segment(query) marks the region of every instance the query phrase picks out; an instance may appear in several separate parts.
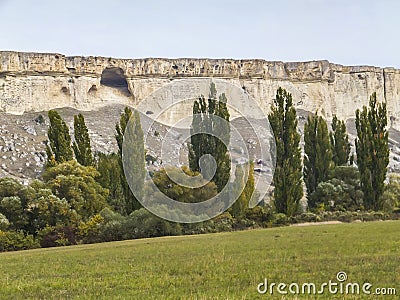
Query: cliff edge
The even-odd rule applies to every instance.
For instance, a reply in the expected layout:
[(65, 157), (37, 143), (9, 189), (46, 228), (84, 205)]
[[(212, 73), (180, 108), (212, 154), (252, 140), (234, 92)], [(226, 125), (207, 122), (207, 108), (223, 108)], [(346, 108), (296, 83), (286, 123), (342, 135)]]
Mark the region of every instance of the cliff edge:
[(272, 62), (258, 59), (250, 60), (216, 59), (169, 59), (157, 58), (135, 59), (121, 59), (101, 57), (68, 57), (62, 54), (42, 53), (28, 53), (4, 51), (0, 53), (0, 111), (19, 115), (25, 112), (44, 111), (54, 108), (67, 107), (90, 111), (114, 103), (134, 106), (155, 90), (176, 79), (192, 77), (214, 77), (226, 80), (241, 87), (257, 100), (263, 109), (267, 111), (279, 85), (292, 93), (296, 108), (311, 112), (318, 111), (329, 119), (335, 114), (342, 119), (354, 118), (356, 109), (368, 104), (369, 97), (373, 92), (377, 92), (378, 100), (386, 101), (390, 120), (390, 126), (400, 131), (400, 70), (392, 68), (381, 68), (369, 66), (344, 66), (323, 61), (297, 62)]

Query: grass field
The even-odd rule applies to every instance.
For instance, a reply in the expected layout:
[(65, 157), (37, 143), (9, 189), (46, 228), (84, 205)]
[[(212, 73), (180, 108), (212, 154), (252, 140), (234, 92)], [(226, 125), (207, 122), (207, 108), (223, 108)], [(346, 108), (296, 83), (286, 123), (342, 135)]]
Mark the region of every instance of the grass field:
[[(400, 294), (400, 221), (377, 222), (313, 226), (301, 227), (288, 227), (194, 236), (168, 237), (88, 245), (32, 250), (0, 254), (1, 275), (0, 280), (0, 299), (7, 299), (157, 299), (295, 299), (294, 295), (282, 296), (257, 293), (257, 285), (266, 278), (271, 282), (299, 283), (310, 282), (320, 284), (329, 280), (336, 281), (336, 274), (340, 271), (346, 272), (348, 276), (347, 282), (371, 283), (375, 287), (395, 287)], [(331, 296), (326, 291), (323, 295), (313, 296), (297, 296), (302, 299), (395, 299), (400, 296), (347, 296), (341, 295)]]

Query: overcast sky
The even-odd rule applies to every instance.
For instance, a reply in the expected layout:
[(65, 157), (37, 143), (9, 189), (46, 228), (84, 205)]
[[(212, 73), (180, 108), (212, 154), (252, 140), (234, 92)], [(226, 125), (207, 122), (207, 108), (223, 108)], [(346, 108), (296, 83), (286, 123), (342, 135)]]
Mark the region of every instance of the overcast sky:
[(67, 55), (90, 55), (126, 58), (161, 57), (256, 58), (285, 61), (302, 61), (326, 59), (332, 62), (347, 65), (367, 65), (400, 67), (400, 0), (272, 0), (268, 1), (244, 0), (146, 0), (139, 1), (119, 0), (71, 0), (67, 1), (47, 0), (0, 0), (0, 50), (8, 50), (38, 52), (55, 52)]

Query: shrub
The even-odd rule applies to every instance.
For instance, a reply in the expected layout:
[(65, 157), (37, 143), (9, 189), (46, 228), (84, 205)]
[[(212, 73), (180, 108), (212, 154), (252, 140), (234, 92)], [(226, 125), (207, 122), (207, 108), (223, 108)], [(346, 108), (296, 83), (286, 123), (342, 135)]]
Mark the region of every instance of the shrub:
[(142, 208), (131, 213), (121, 225), (122, 235), (122, 239), (131, 239), (152, 237), (165, 236), (178, 235), (182, 234), (182, 230), (180, 224), (172, 222), (167, 221), (158, 217), (154, 215), (148, 211), (146, 209)]
[(208, 222), (189, 223), (185, 223), (181, 225), (182, 227), (182, 233), (186, 235), (201, 234), (209, 232), (211, 231), (209, 231), (211, 227), (209, 226), (210, 222), (211, 221), (206, 221)]
[(29, 213), (30, 219), (30, 226), (35, 232), (47, 226), (69, 225), (78, 224), (79, 216), (76, 211), (71, 208), (68, 202), (64, 199), (60, 199), (52, 194), (50, 190), (43, 189), (38, 192), (38, 197), (30, 202), (28, 206)]
[(99, 232), (100, 234), (102, 224), (106, 221), (104, 219), (101, 215), (97, 214), (93, 216), (86, 222), (82, 222), (79, 226), (78, 229), (78, 233), (79, 237), (81, 237), (84, 243), (88, 243), (101, 242), (101, 239), (99, 239)]
[(21, 231), (1, 231), (0, 229), (0, 252), (21, 250), (32, 249), (40, 247), (39, 243), (35, 239), (32, 235), (26, 235)]
[(99, 234), (98, 232), (98, 237), (99, 241), (104, 242), (116, 241), (123, 240), (125, 235), (124, 234), (124, 223), (122, 222), (113, 220), (105, 223), (101, 224)]
[(294, 217), (292, 220), (293, 223), (313, 222), (317, 222), (321, 221), (321, 217), (318, 215), (313, 213), (307, 212), (305, 213), (303, 213)]
[(348, 166), (338, 166), (330, 171), (329, 178), (327, 181), (319, 183), (315, 191), (310, 195), (308, 204), (310, 209), (315, 212), (330, 208), (330, 210), (339, 211), (344, 211), (349, 210), (354, 211), (363, 208), (363, 193), (360, 184), (360, 174), (356, 167)]
[(107, 207), (100, 211), (99, 215), (104, 219), (104, 223), (112, 222), (114, 221), (121, 222), (125, 220), (125, 217), (123, 216), (119, 213), (114, 211)]
[(364, 221), (369, 221), (384, 220), (388, 219), (388, 215), (386, 213), (382, 212), (367, 212), (363, 214), (362, 219)]
[(340, 211), (337, 211), (333, 212), (324, 212), (319, 215), (322, 221), (330, 221), (335, 220), (343, 222), (348, 222), (346, 223), (357, 221), (355, 220), (368, 221), (376, 221), (381, 220), (396, 219), (396, 218), (395, 214), (391, 214), (386, 212), (373, 212), (375, 211), (367, 212), (362, 212)]
[(242, 230), (248, 228), (267, 227), (271, 226), (271, 223), (273, 219), (273, 212), (271, 208), (265, 207), (257, 206), (253, 208), (246, 208), (244, 211), (243, 216), (235, 218), (234, 227), (235, 230)]
[(225, 212), (215, 217), (209, 222), (207, 222), (209, 226), (209, 232), (221, 232), (232, 231), (235, 219), (232, 216), (229, 212)]
[(100, 225), (98, 236), (99, 240), (104, 241), (102, 242), (122, 240), (124, 233), (124, 222), (128, 219), (117, 212), (115, 212), (110, 209), (106, 207), (99, 214), (104, 220)]
[(257, 206), (253, 208), (249, 208), (245, 210), (245, 218), (254, 222), (259, 225), (265, 225), (273, 219), (273, 213), (272, 208), (268, 207), (265, 207)]
[(272, 221), (272, 224), (276, 226), (288, 225), (289, 224), (289, 220), (286, 214), (280, 213), (276, 213), (278, 214), (274, 214)]
[(58, 246), (77, 245), (77, 229), (71, 226), (47, 226), (38, 232), (38, 239), (39, 237), (41, 247), (54, 247)]

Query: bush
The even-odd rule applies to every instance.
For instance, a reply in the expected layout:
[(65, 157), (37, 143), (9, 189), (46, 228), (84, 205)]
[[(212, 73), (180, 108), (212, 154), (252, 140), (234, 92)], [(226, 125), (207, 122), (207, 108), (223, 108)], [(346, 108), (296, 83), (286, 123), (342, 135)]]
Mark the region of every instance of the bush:
[(241, 230), (249, 228), (266, 227), (270, 227), (273, 219), (273, 212), (271, 208), (265, 207), (257, 206), (253, 208), (246, 208), (243, 214), (243, 216), (235, 218), (234, 227), (235, 230)]
[(178, 235), (182, 234), (182, 230), (180, 224), (172, 222), (167, 221), (158, 217), (154, 215), (148, 211), (146, 209), (142, 208), (131, 213), (121, 225), (122, 235), (122, 239), (131, 239), (164, 236)]
[(209, 232), (210, 228), (210, 221), (206, 221), (208, 222), (189, 223), (185, 223), (181, 225), (182, 227), (182, 234), (186, 235), (203, 234)]
[(54, 247), (58, 246), (77, 245), (77, 229), (71, 226), (47, 226), (38, 232), (38, 239), (39, 237), (41, 247)]
[(268, 207), (265, 207), (257, 206), (253, 208), (249, 208), (245, 210), (245, 218), (246, 218), (255, 222), (256, 224), (261, 225), (265, 225), (271, 221), (272, 221), (273, 217), (273, 213), (272, 208)]
[(292, 223), (296, 223), (313, 222), (317, 222), (321, 221), (321, 217), (315, 213), (307, 212), (296, 216), (291, 219)]
[(365, 221), (369, 221), (384, 220), (388, 219), (388, 215), (386, 213), (382, 212), (369, 212), (371, 213), (367, 213), (363, 214), (362, 220)]
[(40, 247), (39, 243), (35, 239), (32, 235), (26, 235), (21, 231), (1, 231), (0, 229), (0, 252), (9, 251), (23, 250), (32, 249)]
[(124, 229), (124, 223), (119, 221), (110, 221), (101, 225), (100, 230), (98, 234), (98, 237), (99, 241), (103, 242), (107, 242), (124, 240), (124, 236), (126, 236), (123, 231)]
[(124, 224), (127, 218), (118, 213), (113, 211), (109, 208), (104, 208), (99, 214), (104, 220), (100, 225), (98, 236), (99, 240), (104, 242), (122, 240), (124, 233)]
[(272, 221), (272, 224), (276, 226), (288, 225), (289, 224), (289, 220), (286, 214), (280, 213), (276, 213), (278, 214), (274, 214)]
[(320, 214), (320, 217), (322, 221), (331, 221), (335, 220), (343, 222), (348, 222), (346, 223), (357, 221), (355, 220), (366, 221), (374, 221), (383, 220), (396, 219), (396, 218), (395, 214), (392, 214), (384, 212), (373, 212), (375, 211), (367, 212), (357, 212), (343, 211), (345, 212), (340, 211), (336, 211), (334, 212), (324, 212)]
[(215, 217), (211, 220), (207, 222), (209, 226), (208, 230), (211, 230), (208, 232), (223, 232), (232, 231), (235, 220), (229, 212), (225, 212)]
[(360, 175), (357, 168), (350, 166), (338, 166), (330, 171), (329, 178), (327, 181), (319, 183), (316, 189), (309, 197), (308, 206), (312, 211), (317, 212), (328, 208), (333, 211), (355, 211), (363, 208), (363, 193), (360, 184)]
[(99, 238), (99, 234), (102, 226), (105, 221), (105, 220), (101, 215), (97, 214), (93, 216), (86, 222), (83, 222), (79, 225), (78, 230), (78, 234), (84, 243), (92, 243), (99, 242), (103, 241)]

